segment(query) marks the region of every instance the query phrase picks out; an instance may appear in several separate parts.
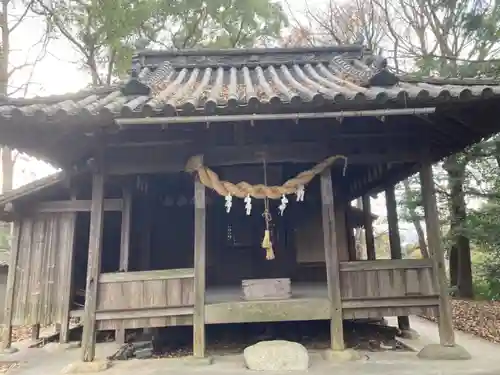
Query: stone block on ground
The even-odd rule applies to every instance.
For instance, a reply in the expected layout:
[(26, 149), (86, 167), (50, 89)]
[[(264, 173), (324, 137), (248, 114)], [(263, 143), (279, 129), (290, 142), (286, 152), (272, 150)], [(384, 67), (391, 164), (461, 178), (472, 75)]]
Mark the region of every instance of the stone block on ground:
[(467, 360), (471, 359), (471, 355), (462, 347), (458, 345), (450, 346), (446, 346), (438, 344), (429, 344), (422, 349), (417, 355), (418, 358), (428, 360)]
[(63, 368), (61, 372), (63, 374), (79, 374), (101, 372), (105, 371), (111, 367), (111, 362), (106, 360), (102, 361), (96, 360), (89, 362), (78, 362), (72, 363)]
[(279, 340), (263, 341), (244, 349), (244, 359), (246, 367), (251, 370), (264, 371), (301, 370), (307, 370), (309, 367), (309, 355), (307, 349), (301, 344), (294, 342)]

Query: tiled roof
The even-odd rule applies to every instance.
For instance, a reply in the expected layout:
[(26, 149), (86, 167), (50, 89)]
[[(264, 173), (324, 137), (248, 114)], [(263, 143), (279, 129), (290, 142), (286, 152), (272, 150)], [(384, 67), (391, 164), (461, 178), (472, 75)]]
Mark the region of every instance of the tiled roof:
[(450, 100), (467, 100), (500, 95), (500, 81), (480, 79), (445, 79), (397, 77), (387, 69), (385, 60), (368, 54), (359, 45), (321, 48), (230, 50), (208, 51), (157, 52), (151, 51), (138, 54), (134, 60), (130, 79), (121, 85), (82, 92), (73, 95), (25, 100), (7, 100), (0, 104), (0, 115), (9, 118), (25, 116), (55, 117), (73, 115), (97, 115), (102, 114), (121, 117), (186, 114), (242, 113), (254, 113), (321, 108), (327, 105), (337, 109), (359, 108), (364, 106), (372, 108), (419, 106), (431, 105)]

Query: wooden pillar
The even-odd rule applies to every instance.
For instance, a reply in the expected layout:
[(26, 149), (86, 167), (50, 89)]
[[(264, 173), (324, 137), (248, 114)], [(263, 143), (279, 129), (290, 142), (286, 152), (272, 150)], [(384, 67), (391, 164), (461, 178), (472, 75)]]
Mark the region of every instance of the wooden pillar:
[[(67, 264), (67, 270), (63, 281), (66, 291), (62, 297), (63, 299), (60, 320), (60, 324), (56, 326), (56, 332), (58, 329), (60, 343), (65, 343), (69, 342), (69, 332), (70, 312), (72, 300), (74, 295), (73, 280), (74, 258), (75, 256), (74, 251), (76, 220), (76, 212), (71, 214), (71, 216), (65, 224), (67, 226), (64, 230), (63, 246), (66, 246), (66, 251), (70, 253), (69, 260)], [(71, 199), (76, 199), (76, 196)]]
[(372, 217), (371, 208), (371, 201), (369, 195), (364, 195), (362, 198), (362, 203), (364, 223), (365, 235), (367, 258), (369, 260), (376, 260), (375, 244), (374, 237)]
[(86, 288), (85, 307), (83, 321), (82, 350), (82, 357), (83, 361), (93, 361), (95, 354), (96, 316), (98, 282), (101, 265), (101, 258), (103, 234), (103, 217), (104, 213), (103, 209), (104, 199), (104, 175), (101, 169), (93, 174), (92, 189), (92, 199), (90, 217), (90, 223), (89, 244)]
[(39, 324), (32, 325), (31, 330), (31, 340), (34, 341), (38, 341), (40, 337), (40, 324), (38, 323)]
[[(327, 278), (328, 294), (330, 302), (331, 322), (330, 320), (331, 350), (338, 351), (344, 350), (343, 323), (342, 306), (340, 284), (340, 274), (338, 252), (337, 234), (340, 233), (345, 237), (346, 233), (345, 219), (341, 224), (341, 228), (336, 222), (336, 213), (332, 185), (331, 171), (327, 168), (321, 175), (322, 220)], [(345, 209), (341, 214), (345, 218)]]
[(195, 205), (194, 230), (194, 294), (195, 298), (193, 322), (193, 354), (195, 358), (201, 358), (205, 357), (205, 293), (206, 271), (206, 205), (205, 186), (196, 178), (194, 187)]
[(150, 270), (151, 266), (151, 232), (152, 218), (151, 220), (152, 213), (151, 200), (149, 194), (149, 185), (146, 181), (146, 187), (145, 191), (141, 192), (140, 202), (141, 210), (141, 217), (140, 260), (140, 269), (145, 271), (146, 270)]
[(440, 232), (440, 226), (436, 201), (432, 167), (430, 163), (423, 166), (420, 173), (424, 209), (427, 234), (428, 245), (433, 263), (433, 272), (437, 280), (439, 288), (439, 321), (438, 319), (440, 342), (442, 346), (455, 346), (455, 340), (452, 322), (452, 314), (449, 295), (447, 289), (447, 283), (444, 259), (444, 254)]
[(13, 236), (11, 246), (11, 250), (6, 289), (5, 299), (4, 322), (4, 327), (2, 333), (2, 339), (0, 343), (0, 348), (3, 350), (10, 349), (12, 341), (12, 323), (13, 313), (14, 293), (14, 289), (17, 265), (18, 265), (18, 257), (20, 245), (21, 231), (21, 222), (16, 220), (13, 229)]
[[(123, 195), (122, 193), (123, 203), (121, 221), (120, 255), (119, 264), (119, 268), (120, 272), (127, 272), (129, 268), (130, 237), (132, 205), (132, 192), (130, 186), (126, 185), (123, 189)], [(121, 327), (115, 331), (115, 341), (119, 344), (125, 344), (125, 329)]]
[(350, 217), (349, 213), (351, 206), (348, 202), (344, 209), (345, 221), (345, 229), (347, 241), (349, 258), (349, 261), (357, 261), (356, 243), (354, 233), (354, 226)]
[[(399, 231), (397, 208), (397, 204), (395, 194), (395, 187), (396, 186), (392, 185), (387, 187), (385, 191), (387, 212), (388, 225), (389, 229), (389, 239), (390, 245), (391, 259), (402, 259), (402, 253), (400, 236)], [(398, 316), (398, 325), (401, 331), (409, 331), (410, 329), (409, 319), (408, 316)]]
[(335, 227), (337, 246), (337, 250), (339, 262), (344, 261), (349, 261), (349, 253), (348, 234), (346, 229), (346, 214), (347, 202), (342, 201), (342, 196), (340, 191), (337, 191), (334, 197), (335, 201), (334, 212), (335, 210)]

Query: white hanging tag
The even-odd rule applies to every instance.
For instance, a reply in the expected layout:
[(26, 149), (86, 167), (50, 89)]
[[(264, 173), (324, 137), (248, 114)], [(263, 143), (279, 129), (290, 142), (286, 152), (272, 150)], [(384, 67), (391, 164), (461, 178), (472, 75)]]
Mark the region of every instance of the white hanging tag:
[(281, 201), (281, 205), (278, 207), (280, 216), (283, 216), (284, 210), (285, 210), (287, 206), (288, 200), (285, 195), (282, 195)]
[(301, 185), (297, 188), (296, 195), (296, 200), (297, 202), (301, 202), (304, 201), (305, 189), (306, 188), (302, 185)]
[(232, 207), (232, 196), (233, 195), (229, 194), (225, 196), (225, 202), (226, 212), (229, 213)]
[(246, 214), (248, 217), (251, 213), (252, 206), (251, 202), (251, 198), (250, 195), (248, 195), (244, 198)]

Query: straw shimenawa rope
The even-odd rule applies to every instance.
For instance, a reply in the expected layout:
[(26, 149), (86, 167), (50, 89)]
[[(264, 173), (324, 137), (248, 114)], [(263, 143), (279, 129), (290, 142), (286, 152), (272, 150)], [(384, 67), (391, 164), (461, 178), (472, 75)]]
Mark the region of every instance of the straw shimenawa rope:
[(249, 195), (254, 198), (259, 199), (269, 198), (270, 199), (278, 199), (285, 195), (296, 193), (300, 186), (306, 186), (314, 177), (333, 165), (339, 159), (344, 159), (344, 165), (343, 171), (344, 175), (347, 165), (347, 157), (343, 155), (335, 155), (330, 157), (319, 163), (310, 169), (300, 173), (295, 177), (287, 181), (281, 186), (267, 186), (262, 184), (252, 185), (244, 181), (234, 184), (227, 181), (221, 181), (218, 175), (209, 168), (203, 165), (203, 159), (202, 155), (197, 155), (190, 158), (186, 165), (186, 171), (190, 173), (197, 173), (200, 180), (205, 186), (214, 190), (221, 196), (226, 196), (230, 195), (243, 199)]

